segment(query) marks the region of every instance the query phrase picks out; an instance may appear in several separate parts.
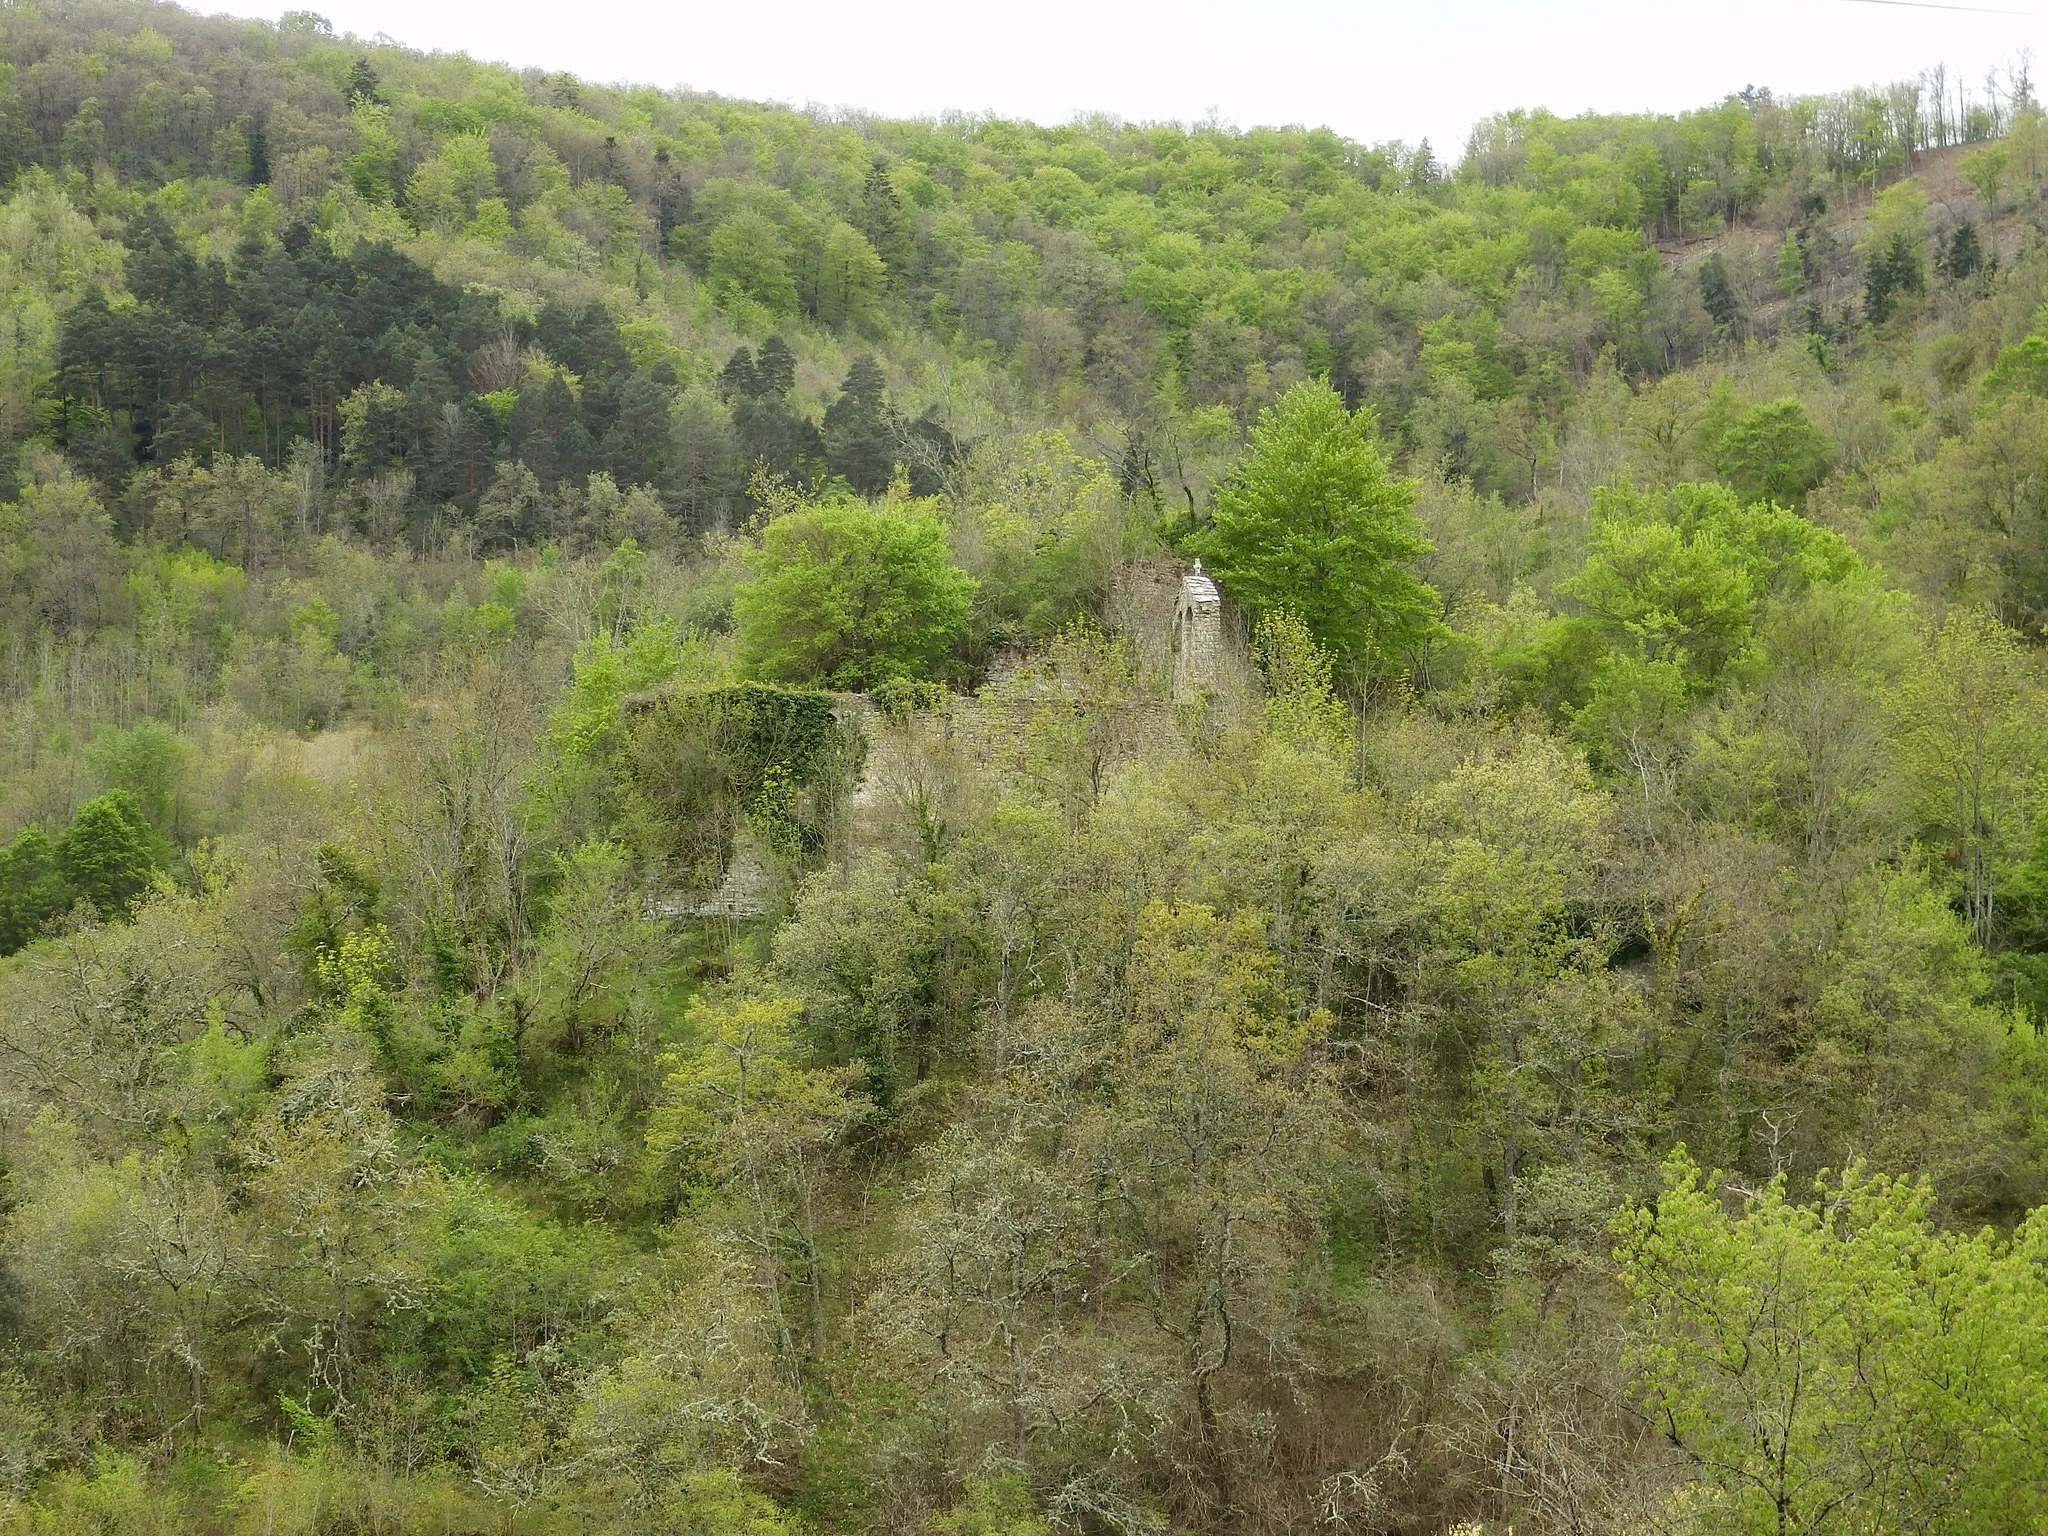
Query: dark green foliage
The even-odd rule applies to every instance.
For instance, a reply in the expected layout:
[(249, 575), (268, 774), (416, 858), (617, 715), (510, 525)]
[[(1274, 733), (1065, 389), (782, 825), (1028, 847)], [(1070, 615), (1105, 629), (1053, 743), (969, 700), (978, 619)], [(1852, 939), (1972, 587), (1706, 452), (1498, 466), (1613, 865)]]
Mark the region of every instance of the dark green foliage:
[(1733, 332), (1738, 316), (1738, 306), (1723, 257), (1716, 251), (1698, 268), (1698, 283), (1702, 304), (1717, 326), (1724, 332)]
[(729, 358), (719, 377), (720, 394), (730, 406), (739, 455), (746, 467), (763, 466), (785, 479), (812, 480), (824, 471), (825, 445), (817, 427), (791, 407), (788, 395), (794, 384), (794, 360), (785, 343), (773, 336), (760, 347), (758, 357), (742, 346)]
[(828, 467), (862, 495), (874, 496), (888, 487), (895, 461), (897, 436), (885, 393), (885, 382), (880, 366), (872, 356), (864, 353), (852, 362), (839, 396), (827, 410), (822, 426)]
[(715, 885), (728, 867), (740, 828), (750, 824), (768, 845), (789, 858), (813, 855), (822, 849), (865, 752), (859, 730), (839, 725), (828, 693), (746, 682), (728, 688), (662, 691), (630, 703), (630, 754), (637, 791), (655, 815), (646, 823), (663, 845), (648, 851), (664, 859), (672, 882), (704, 889)]
[(719, 390), (722, 398), (730, 404), (759, 397), (764, 390), (753, 352), (742, 345), (729, 356), (719, 375)]
[(1940, 244), (1936, 265), (1939, 275), (1951, 282), (1960, 282), (1970, 279), (1986, 268), (1986, 259), (1974, 223), (1966, 220), (1956, 226)]
[(912, 261), (912, 248), (901, 202), (891, 182), (886, 161), (878, 155), (871, 163), (863, 186), (862, 207), (862, 232), (874, 250), (882, 259), (892, 277), (899, 279), (907, 273)]
[(543, 307), (534, 322), (534, 341), (549, 357), (588, 383), (601, 385), (631, 367), (616, 322), (603, 305), (593, 301), (578, 312), (554, 303)]
[(1925, 291), (1925, 274), (1918, 242), (1904, 231), (1892, 235), (1879, 250), (1872, 252), (1866, 262), (1864, 316), (1872, 325), (1882, 325), (1890, 319), (1901, 297), (1922, 295)]
[(787, 396), (795, 385), (795, 359), (786, 342), (778, 335), (769, 337), (760, 347), (756, 359), (756, 373), (760, 394), (765, 397), (779, 399)]
[[(163, 464), (182, 454), (259, 453), (281, 460), (286, 439), (306, 434), (334, 453), (340, 446), (338, 404), (351, 391), (376, 381), (415, 380), (417, 410), (362, 466), (363, 473), (431, 461), (434, 448), (424, 429), (438, 412), (435, 389), (448, 396), (451, 378), (465, 376), (470, 355), (503, 329), (493, 300), (439, 282), (423, 267), (387, 247), (364, 246), (349, 258), (334, 257), (324, 242), (304, 237), (269, 248), (232, 284), (220, 263), (201, 268), (166, 225), (143, 219), (128, 233), (128, 283), (138, 303), (116, 310), (92, 293), (73, 310), (64, 327), (56, 386), (59, 397), (88, 403), (130, 426), (138, 460)], [(214, 403), (206, 416), (193, 417), (186, 406), (201, 397)]]
[(162, 865), (164, 850), (160, 835), (151, 827), (138, 798), (128, 790), (115, 788), (85, 803), (55, 845), (58, 865), (70, 886), (104, 915), (113, 916), (127, 911)]
[(349, 68), (345, 86), (345, 93), (351, 105), (367, 103), (374, 104), (382, 101), (379, 74), (367, 58), (359, 56)]
[(71, 890), (59, 860), (57, 847), (39, 827), (31, 826), (18, 833), (11, 843), (0, 849), (0, 955), (11, 954), (32, 940), (50, 919), (59, 915), (71, 904)]
[(260, 123), (252, 126), (248, 134), (249, 166), (249, 184), (253, 187), (266, 186), (271, 178), (268, 138), (265, 128)]
[(607, 414), (611, 420), (601, 440), (600, 457), (618, 485), (664, 485), (668, 479), (668, 459), (670, 394), (645, 372), (637, 372), (615, 377)]

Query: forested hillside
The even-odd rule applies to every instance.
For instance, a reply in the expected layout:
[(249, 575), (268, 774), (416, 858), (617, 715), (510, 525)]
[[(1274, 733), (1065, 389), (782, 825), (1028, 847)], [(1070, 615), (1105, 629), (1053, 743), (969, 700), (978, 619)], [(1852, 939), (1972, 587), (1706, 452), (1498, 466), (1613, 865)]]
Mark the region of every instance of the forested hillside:
[[(1754, 90), (1675, 117), (1497, 116), (1457, 155), (1294, 128), (844, 118), (506, 69), (341, 37), (310, 12), (273, 25), (92, 0), (0, 9), (0, 1534), (689, 1533), (706, 1536), (1394, 1533), (2015, 1533), (2048, 1529), (2048, 677), (2048, 123), (2024, 74), (1790, 100)], [(1219, 644), (1174, 608), (1220, 585)]]

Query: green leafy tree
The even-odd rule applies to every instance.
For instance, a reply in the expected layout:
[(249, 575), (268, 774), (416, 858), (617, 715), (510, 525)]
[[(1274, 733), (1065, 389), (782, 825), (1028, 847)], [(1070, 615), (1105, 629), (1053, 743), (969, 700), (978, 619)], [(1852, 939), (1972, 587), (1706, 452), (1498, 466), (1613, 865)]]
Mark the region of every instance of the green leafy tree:
[(1995, 215), (1998, 210), (1999, 195), (2009, 168), (2009, 156), (2004, 144), (1984, 144), (1959, 159), (1958, 169), (1977, 195), (1988, 213)]
[(1711, 531), (1691, 534), (1667, 520), (1610, 515), (1603, 522), (1585, 567), (1565, 588), (1607, 632), (1648, 656), (1678, 660), (1695, 681), (1716, 678), (1747, 639), (1755, 598), (1746, 572), (1726, 542)]
[(1263, 616), (1252, 637), (1252, 652), (1265, 696), (1262, 709), (1266, 731), (1297, 750), (1319, 752), (1343, 760), (1352, 738), (1351, 716), (1332, 685), (1332, 661), (1298, 617), (1285, 611)]
[(173, 839), (182, 838), (188, 813), (186, 781), (191, 755), (190, 745), (181, 735), (159, 721), (145, 720), (126, 730), (104, 730), (88, 748), (88, 758), (116, 788), (133, 792), (145, 817), (160, 832)]
[(799, 302), (795, 281), (790, 271), (788, 245), (780, 229), (764, 214), (744, 209), (723, 220), (712, 233), (707, 244), (707, 280), (712, 292), (723, 304), (736, 299), (750, 300), (772, 315), (793, 314)]
[[(698, 998), (689, 1013), (695, 1049), (672, 1060), (664, 1099), (654, 1110), (648, 1129), (649, 1149), (675, 1166), (686, 1182), (721, 1192), (732, 1204), (731, 1237), (750, 1252), (772, 1308), (784, 1361), (793, 1368), (800, 1350), (815, 1360), (824, 1346), (823, 1261), (824, 1185), (836, 1146), (867, 1108), (856, 1087), (862, 1067), (812, 1068), (799, 1027), (800, 1005), (791, 998), (740, 990)], [(786, 1317), (792, 1306), (805, 1319), (800, 1329)]]
[(781, 1510), (770, 1498), (748, 1487), (732, 1469), (723, 1466), (687, 1475), (665, 1511), (665, 1525), (679, 1536), (800, 1536), (807, 1528), (803, 1522)]
[(1983, 387), (1986, 394), (1994, 397), (2013, 394), (2030, 394), (2048, 399), (2048, 338), (2034, 333), (2001, 350), (1993, 367), (1985, 377)]
[(115, 788), (85, 803), (56, 844), (58, 860), (67, 882), (105, 914), (125, 912), (147, 887), (163, 860), (162, 840), (150, 823), (138, 798), (129, 790)]
[(2035, 791), (2034, 768), (2041, 738), (2037, 685), (2017, 637), (1988, 612), (1958, 608), (1932, 633), (1893, 690), (1889, 701), (1894, 745), (1913, 801), (1927, 829), (1940, 829), (1962, 881), (1964, 909), (1978, 942), (1987, 942), (1993, 930), (1999, 867), (2024, 820)]
[(1263, 941), (1261, 917), (1248, 913), (1225, 919), (1204, 906), (1150, 903), (1138, 917), (1128, 1020), (1114, 1050), (1108, 1102), (1100, 1109), (1095, 1153), (1122, 1212), (1127, 1250), (1143, 1268), (1151, 1318), (1175, 1374), (1195, 1441), (1219, 1489), (1228, 1484), (1229, 1432), (1222, 1409), (1225, 1383), (1252, 1350), (1282, 1358), (1295, 1348), (1287, 1273), (1320, 1237), (1320, 1201), (1337, 1110), (1319, 1067), (1318, 1046), (1331, 1024), (1328, 1014), (1292, 1006), (1277, 959)]
[(1697, 1478), (1674, 1509), (1692, 1512), (1702, 1530), (1760, 1536), (1870, 1531), (2013, 1532), (2037, 1528), (2048, 1478), (2033, 1420), (2043, 1403), (2044, 1312), (2034, 1274), (2044, 1234), (2037, 1217), (2008, 1245), (1986, 1231), (1954, 1235), (1936, 1229), (1925, 1184), (1874, 1178), (1857, 1169), (1818, 1185), (1812, 1205), (1789, 1199), (1783, 1179), (1753, 1191), (1721, 1186), (1679, 1155), (1670, 1161), (1660, 1199), (1621, 1220), (1619, 1257), (1633, 1315), (1632, 1357), (1657, 1428), (1690, 1456)]
[(835, 328), (871, 328), (876, 318), (875, 305), (887, 281), (887, 269), (881, 256), (859, 231), (844, 222), (834, 224), (824, 238), (817, 257), (812, 296), (812, 307), (820, 323)]
[(1414, 564), (1431, 550), (1414, 512), (1417, 483), (1396, 478), (1374, 435), (1375, 418), (1368, 409), (1351, 414), (1328, 383), (1306, 382), (1293, 387), (1259, 417), (1248, 449), (1216, 496), (1211, 524), (1192, 542), (1232, 595), (1256, 616), (1282, 609), (1296, 613), (1319, 642), (1364, 674), (1388, 674), (1438, 631), (1439, 597), (1414, 572)]
[(1832, 467), (1832, 445), (1797, 398), (1789, 396), (1748, 410), (1731, 425), (1716, 446), (1716, 467), (1721, 476), (1747, 500), (1776, 500), (1793, 506), (1826, 478)]
[(59, 914), (70, 904), (71, 895), (54, 843), (40, 827), (30, 825), (0, 851), (0, 955), (10, 954), (26, 945), (50, 918)]
[(926, 504), (893, 500), (873, 506), (849, 499), (802, 506), (771, 519), (748, 561), (749, 575), (733, 598), (742, 661), (751, 675), (768, 680), (820, 683), (834, 688), (865, 689), (893, 677), (943, 675), (970, 610), (976, 584), (953, 561), (944, 524)]

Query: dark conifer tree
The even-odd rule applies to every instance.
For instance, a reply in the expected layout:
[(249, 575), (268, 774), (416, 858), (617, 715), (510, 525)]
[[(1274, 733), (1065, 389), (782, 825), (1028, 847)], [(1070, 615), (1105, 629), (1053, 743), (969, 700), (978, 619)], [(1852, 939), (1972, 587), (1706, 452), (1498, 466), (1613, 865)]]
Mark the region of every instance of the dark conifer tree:
[(1724, 260), (1719, 252), (1714, 252), (1698, 268), (1698, 283), (1703, 306), (1718, 328), (1725, 333), (1733, 332), (1738, 316), (1737, 302)]
[(616, 394), (618, 408), (602, 442), (604, 465), (619, 486), (659, 485), (664, 479), (670, 402), (668, 395), (647, 372), (638, 372), (623, 380)]
[(1966, 280), (1984, 267), (1984, 254), (1974, 224), (1967, 220), (1958, 225), (1942, 245), (1937, 261), (1937, 270), (1941, 276), (1952, 282)]
[(270, 179), (270, 165), (267, 133), (264, 124), (257, 122), (251, 126), (247, 135), (249, 182), (252, 187), (267, 185)]
[(787, 344), (778, 336), (771, 336), (761, 346), (757, 355), (756, 363), (761, 397), (779, 400), (785, 399), (794, 388), (796, 369), (795, 359)]
[(907, 276), (910, 265), (910, 241), (899, 198), (889, 176), (885, 159), (877, 155), (869, 168), (863, 190), (862, 231), (893, 277), (899, 279)]
[(439, 357), (430, 349), (423, 348), (415, 362), (410, 383), (406, 391), (406, 410), (409, 453), (423, 466), (433, 455), (434, 440), (441, 424), (443, 407), (456, 399), (456, 390)]
[(761, 385), (754, 357), (750, 350), (742, 346), (732, 354), (719, 375), (718, 390), (720, 397), (730, 405), (756, 397), (760, 393)]
[(839, 396), (826, 411), (822, 427), (828, 467), (862, 495), (873, 495), (887, 489), (896, 458), (897, 436), (885, 395), (885, 380), (878, 362), (865, 353), (853, 360)]
[(1871, 324), (1884, 324), (1895, 311), (1898, 298), (1903, 295), (1918, 295), (1925, 292), (1925, 275), (1918, 246), (1910, 235), (1900, 231), (1879, 250), (1871, 254), (1866, 265), (1865, 314)]
[(345, 93), (351, 106), (363, 103), (380, 103), (383, 99), (380, 93), (381, 80), (377, 72), (366, 57), (359, 56), (351, 66), (346, 79)]
[(579, 439), (570, 429), (581, 431), (577, 401), (559, 374), (551, 374), (544, 386), (523, 390), (515, 403), (508, 426), (508, 436), (512, 450), (544, 486), (552, 487), (565, 478), (576, 478), (578, 449), (583, 449), (587, 458), (587, 432)]
[(658, 246), (665, 250), (669, 233), (689, 220), (691, 209), (691, 190), (681, 175), (666, 147), (656, 149), (654, 157), (656, 169), (654, 193)]

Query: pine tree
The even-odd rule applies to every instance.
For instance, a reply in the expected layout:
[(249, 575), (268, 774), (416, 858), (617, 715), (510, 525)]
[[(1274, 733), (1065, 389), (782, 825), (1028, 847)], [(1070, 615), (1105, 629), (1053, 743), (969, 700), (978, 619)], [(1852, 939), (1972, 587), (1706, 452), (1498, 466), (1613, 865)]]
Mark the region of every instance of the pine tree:
[(888, 174), (886, 161), (878, 155), (872, 162), (864, 184), (862, 231), (894, 279), (907, 276), (910, 265), (910, 243), (900, 201)]
[(380, 93), (380, 76), (366, 57), (359, 56), (350, 67), (346, 80), (345, 93), (351, 106), (367, 103), (372, 104), (381, 103), (383, 99)]
[(743, 346), (733, 352), (719, 375), (718, 390), (720, 397), (730, 405), (740, 401), (754, 398), (761, 393), (761, 382), (753, 353)]
[(1937, 272), (1950, 282), (1960, 282), (1976, 274), (1984, 265), (1984, 254), (1974, 224), (1964, 220), (1942, 244), (1937, 260)]
[(794, 388), (796, 368), (795, 358), (785, 342), (778, 336), (770, 336), (760, 347), (756, 360), (756, 365), (762, 397), (779, 400), (785, 399)]
[(689, 220), (691, 209), (691, 190), (682, 178), (667, 147), (659, 147), (654, 154), (656, 167), (655, 198), (658, 244), (665, 248), (670, 232)]
[(1903, 295), (1919, 295), (1925, 293), (1925, 277), (1918, 246), (1909, 234), (1900, 231), (1869, 257), (1866, 268), (1865, 314), (1870, 323), (1881, 326), (1895, 313), (1897, 298)]
[(603, 440), (603, 459), (620, 487), (657, 484), (663, 481), (668, 434), (669, 395), (644, 371), (626, 379), (618, 391), (618, 411)]
[(1788, 299), (1795, 298), (1808, 284), (1807, 259), (1804, 243), (1796, 231), (1788, 231), (1780, 247), (1777, 264), (1777, 279), (1780, 290)]
[(896, 456), (896, 435), (885, 395), (885, 380), (878, 362), (865, 353), (853, 360), (839, 396), (824, 414), (823, 431), (828, 467), (862, 495), (874, 495), (888, 488)]
[(1733, 332), (1738, 316), (1737, 302), (1725, 264), (1719, 252), (1714, 252), (1698, 268), (1698, 282), (1703, 306), (1718, 328), (1725, 332)]

